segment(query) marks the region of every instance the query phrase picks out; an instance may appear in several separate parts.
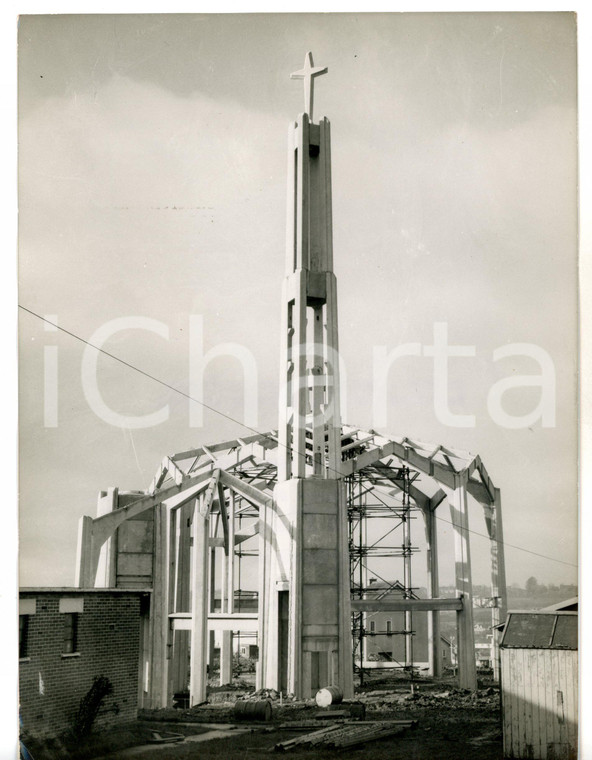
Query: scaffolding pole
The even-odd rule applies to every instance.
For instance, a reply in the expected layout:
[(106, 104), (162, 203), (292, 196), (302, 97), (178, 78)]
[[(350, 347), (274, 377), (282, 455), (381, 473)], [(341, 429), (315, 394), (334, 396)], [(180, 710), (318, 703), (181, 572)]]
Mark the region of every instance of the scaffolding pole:
[[(381, 465), (380, 473), (370, 467), (347, 476), (347, 504), (351, 590), (352, 598), (365, 599), (375, 596), (379, 587), (381, 597), (393, 592), (401, 594), (404, 599), (412, 599), (415, 595), (412, 580), (412, 555), (419, 550), (412, 543), (411, 521), (415, 518), (416, 507), (410, 493), (410, 487), (420, 474), (406, 466)], [(404, 626), (402, 630), (392, 630), (392, 624), (385, 630), (376, 630), (367, 617), (373, 613), (357, 612), (352, 615), (352, 625), (354, 669), (359, 668), (360, 685), (364, 685), (365, 673), (364, 663), (368, 658), (368, 640), (383, 635), (404, 637), (404, 660), (400, 667), (413, 673), (413, 619), (411, 611), (405, 611), (404, 616)], [(381, 574), (375, 568), (377, 560), (403, 561), (397, 573), (392, 571), (389, 578), (381, 578)], [(385, 583), (381, 587), (373, 586), (374, 576), (378, 576)]]

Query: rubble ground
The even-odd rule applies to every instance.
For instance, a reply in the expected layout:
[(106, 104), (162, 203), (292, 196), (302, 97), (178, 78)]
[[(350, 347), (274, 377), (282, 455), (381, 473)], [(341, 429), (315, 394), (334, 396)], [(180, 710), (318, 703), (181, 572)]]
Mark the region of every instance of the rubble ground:
[[(475, 692), (458, 689), (452, 679), (411, 678), (405, 673), (371, 673), (356, 690), (355, 699), (320, 709), (314, 699), (300, 700), (269, 690), (256, 691), (244, 681), (211, 689), (207, 703), (188, 709), (141, 710), (138, 722), (132, 726), (94, 732), (85, 747), (70, 747), (59, 741), (35, 742), (33, 756), (37, 760), (61, 760), (65, 758), (126, 757), (125, 747), (135, 746), (133, 760), (195, 760), (197, 748), (194, 743), (169, 744), (158, 748), (143, 746), (150, 731), (173, 732), (190, 736), (211, 730), (216, 723), (226, 730), (230, 724), (251, 731), (224, 738), (215, 738), (199, 743), (199, 758), (235, 760), (285, 754), (274, 750), (275, 745), (345, 719), (344, 714), (353, 716), (363, 714), (366, 721), (417, 721), (416, 725), (399, 734), (341, 750), (322, 747), (293, 747), (288, 754), (303, 760), (355, 757), (364, 760), (502, 760), (502, 744), (498, 686), (485, 680)], [(273, 716), (270, 722), (242, 720), (239, 724), (233, 712), (237, 699), (257, 701), (267, 699), (272, 702)]]
[[(468, 760), (502, 760), (502, 744), (498, 687), (489, 681), (482, 682), (476, 692), (457, 688), (453, 679), (410, 678), (408, 674), (372, 674), (367, 677), (365, 685), (357, 688), (354, 699), (325, 709), (326, 719), (318, 719), (324, 711), (317, 706), (314, 699), (299, 701), (288, 695), (281, 696), (273, 690), (255, 691), (244, 683), (221, 687), (212, 693), (207, 704), (187, 710), (162, 710), (142, 714), (147, 718), (185, 722), (200, 720), (211, 722), (233, 722), (233, 706), (237, 699), (256, 700), (270, 699), (273, 706), (273, 720), (269, 723), (251, 723), (253, 733), (234, 738), (212, 740), (200, 745), (200, 757), (237, 759), (248, 757), (267, 757), (276, 744), (306, 732), (298, 724), (316, 723), (319, 728), (330, 723), (330, 712), (342, 713), (353, 702), (365, 706), (365, 720), (415, 720), (418, 725), (397, 736), (388, 737), (345, 750), (295, 747), (289, 753), (300, 758), (349, 758), (349, 752), (361, 760)], [(183, 760), (192, 756), (190, 748), (180, 745), (170, 750), (166, 760)], [(289, 723), (294, 723), (294, 730), (289, 730)]]

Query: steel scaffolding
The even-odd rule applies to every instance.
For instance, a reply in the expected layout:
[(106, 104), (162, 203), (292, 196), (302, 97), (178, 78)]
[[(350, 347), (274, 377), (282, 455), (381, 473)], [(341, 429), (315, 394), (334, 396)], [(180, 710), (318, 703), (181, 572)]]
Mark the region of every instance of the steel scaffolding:
[[(406, 466), (392, 466), (381, 463), (380, 467), (369, 467), (354, 473), (346, 478), (351, 590), (352, 599), (364, 599), (376, 594), (376, 588), (371, 585), (376, 576), (386, 585), (380, 587), (380, 598), (394, 592), (406, 599), (415, 597), (415, 590), (412, 583), (412, 557), (419, 549), (411, 543), (411, 523), (416, 517), (417, 508), (410, 494), (410, 486), (419, 478), (419, 473)], [(400, 630), (377, 630), (367, 625), (367, 612), (356, 612), (352, 613), (352, 627), (354, 668), (359, 668), (360, 682), (364, 682), (364, 663), (367, 654), (366, 638), (384, 635), (405, 637), (405, 653), (404, 662), (398, 662), (398, 667), (413, 671), (413, 620), (411, 611), (406, 611), (404, 628)], [(390, 567), (387, 579), (377, 570), (378, 560), (390, 560), (403, 560), (397, 574)]]

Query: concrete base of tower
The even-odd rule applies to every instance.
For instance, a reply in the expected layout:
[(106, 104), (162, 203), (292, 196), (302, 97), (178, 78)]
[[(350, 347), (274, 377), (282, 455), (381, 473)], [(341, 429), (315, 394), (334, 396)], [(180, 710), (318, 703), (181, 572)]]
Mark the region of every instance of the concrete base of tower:
[(339, 481), (318, 479), (293, 479), (278, 484), (275, 489), (273, 507), (268, 509), (261, 529), (263, 585), (260, 638), (261, 674), (260, 687), (272, 688), (304, 698), (312, 697), (320, 687), (339, 685), (346, 697), (353, 696), (353, 678), (352, 655), (349, 564), (347, 545), (347, 528), (343, 487)]

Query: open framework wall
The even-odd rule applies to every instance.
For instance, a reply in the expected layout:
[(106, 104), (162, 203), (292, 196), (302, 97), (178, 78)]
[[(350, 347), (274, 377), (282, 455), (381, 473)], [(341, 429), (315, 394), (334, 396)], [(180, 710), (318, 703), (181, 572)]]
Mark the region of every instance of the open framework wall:
[[(174, 692), (189, 688), (192, 704), (205, 699), (207, 666), (213, 655), (216, 638), (220, 646), (220, 677), (223, 684), (232, 678), (233, 635), (258, 635), (259, 658), (264, 661), (266, 647), (257, 610), (236, 609), (241, 590), (258, 590), (259, 606), (265, 589), (266, 568), (261, 549), (273, 536), (261, 534), (262, 514), (275, 508), (273, 494), (277, 473), (277, 436), (272, 432), (185, 451), (165, 459), (147, 491), (120, 493), (115, 488), (100, 494), (98, 518), (82, 517), (79, 536), (79, 585), (123, 586), (150, 583), (154, 600), (150, 621), (150, 661), (146, 707), (170, 704)], [(360, 586), (353, 573), (349, 578), (353, 618), (378, 610), (403, 613), (407, 618), (421, 612), (429, 617), (430, 667), (437, 675), (440, 665), (438, 622), (440, 611), (454, 611), (457, 618), (459, 683), (468, 688), (476, 687), (468, 497), (480, 503), (490, 541), (492, 614), (494, 624), (502, 619), (505, 594), (500, 498), (479, 457), (343, 426), (340, 478), (353, 525), (357, 518), (362, 531), (365, 518), (358, 510), (382, 499), (392, 512), (393, 545), (399, 555), (403, 599), (370, 599), (364, 570)], [(451, 600), (439, 597), (436, 510), (446, 509), (453, 527), (456, 594)], [(425, 531), (428, 599), (413, 597), (413, 582), (405, 569), (414, 550), (403, 516), (412, 517)], [(262, 667), (258, 667), (257, 686), (265, 686)]]

